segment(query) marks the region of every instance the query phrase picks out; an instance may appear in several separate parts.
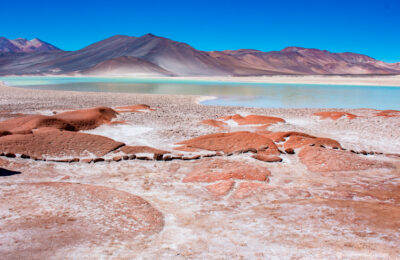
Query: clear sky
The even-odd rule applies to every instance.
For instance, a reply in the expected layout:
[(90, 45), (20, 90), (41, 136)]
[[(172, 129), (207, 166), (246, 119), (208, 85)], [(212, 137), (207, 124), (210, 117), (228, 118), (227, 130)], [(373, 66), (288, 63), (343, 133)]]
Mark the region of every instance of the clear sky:
[(137, 36), (149, 33), (188, 43), (201, 51), (249, 48), (265, 51), (278, 50), (288, 46), (312, 47), (337, 52), (349, 51), (366, 54), (375, 58), (390, 62), (400, 62), (400, 0), (304, 0), (256, 1), (216, 0), (156, 1), (148, 0), (134, 1), (114, 0), (108, 1), (72, 0), (0, 1), (0, 36), (13, 39), (18, 37), (29, 38), (37, 37), (65, 50), (77, 50), (97, 41), (118, 34)]

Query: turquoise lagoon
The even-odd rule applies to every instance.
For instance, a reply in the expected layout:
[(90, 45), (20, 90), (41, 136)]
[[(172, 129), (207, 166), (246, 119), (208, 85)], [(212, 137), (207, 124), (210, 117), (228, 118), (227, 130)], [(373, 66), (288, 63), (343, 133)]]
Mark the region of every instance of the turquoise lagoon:
[(246, 83), (232, 82), (184, 80), (175, 78), (165, 79), (110, 78), (57, 77), (0, 77), (0, 80), (11, 86), (33, 89), (75, 91), (104, 92), (133, 93), (198, 95), (215, 96), (216, 99), (203, 100), (202, 104), (207, 105), (284, 108), (358, 108), (391, 109), (400, 110), (400, 87), (386, 86), (327, 85), (305, 84)]

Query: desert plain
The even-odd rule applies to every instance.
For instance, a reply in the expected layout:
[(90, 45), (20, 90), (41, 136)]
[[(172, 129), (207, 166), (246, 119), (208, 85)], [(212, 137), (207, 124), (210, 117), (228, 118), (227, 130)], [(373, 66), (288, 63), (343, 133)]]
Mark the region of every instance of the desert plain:
[(84, 259), (99, 258), (130, 259), (293, 259), (305, 258), (348, 259), (398, 259), (400, 254), (400, 111), (363, 108), (357, 109), (278, 109), (206, 106), (198, 104), (199, 96), (160, 95), (50, 91), (15, 88), (1, 84), (0, 91), (0, 252), (0, 259)]

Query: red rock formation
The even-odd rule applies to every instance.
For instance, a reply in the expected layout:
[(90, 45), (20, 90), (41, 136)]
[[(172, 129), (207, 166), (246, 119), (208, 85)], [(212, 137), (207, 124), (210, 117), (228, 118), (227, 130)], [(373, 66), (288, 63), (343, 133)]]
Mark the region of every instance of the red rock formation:
[(124, 144), (102, 136), (66, 131), (60, 131), (56, 129), (50, 129), (48, 128), (35, 131), (31, 134), (22, 135), (17, 134), (0, 137), (0, 151), (4, 153), (23, 154), (33, 158), (44, 159), (49, 157), (54, 158), (54, 157), (71, 158), (87, 156), (93, 155), (97, 157), (100, 157), (120, 147)]
[(117, 151), (116, 152), (120, 151), (128, 155), (147, 154), (153, 154), (154, 159), (159, 159), (159, 157), (160, 155), (162, 159), (162, 155), (169, 153), (168, 151), (160, 150), (152, 147), (146, 146), (123, 146), (122, 148)]
[(259, 152), (251, 157), (261, 161), (268, 162), (281, 162), (282, 160), (282, 158), (277, 155), (273, 154), (269, 152)]
[(233, 120), (240, 125), (254, 125), (256, 124), (269, 125), (281, 122), (283, 123), (286, 121), (281, 118), (268, 116), (254, 115), (249, 115), (244, 117), (238, 114), (236, 114), (232, 116), (228, 116), (220, 118), (221, 119), (225, 121), (232, 120)]
[(276, 145), (268, 138), (262, 135), (254, 133), (244, 131), (242, 132), (223, 133), (211, 134), (202, 136), (192, 139), (178, 143), (183, 145), (182, 148), (188, 147), (212, 151), (221, 151), (227, 154), (237, 152), (241, 152), (245, 150), (254, 149), (258, 150), (267, 147), (272, 150), (277, 150)]
[(138, 104), (140, 105), (124, 106), (120, 107), (116, 107), (117, 112), (121, 113), (126, 112), (139, 112), (148, 110), (149, 111), (155, 111), (155, 109), (153, 109), (149, 106), (145, 104)]
[(235, 179), (248, 180), (267, 181), (270, 173), (267, 169), (255, 166), (247, 163), (235, 161), (220, 159), (204, 159), (199, 162), (193, 165), (194, 170), (189, 173), (183, 180), (183, 182), (212, 182), (224, 180)]
[(211, 126), (216, 127), (217, 127), (221, 129), (225, 129), (228, 125), (228, 124), (222, 121), (212, 120), (204, 120), (200, 123), (203, 124)]
[(357, 117), (358, 116), (350, 113), (344, 112), (318, 112), (313, 114), (316, 116), (319, 116), (321, 120), (322, 119), (326, 119), (329, 118), (333, 120), (336, 120), (342, 117), (346, 117), (349, 119), (353, 119)]
[(271, 139), (275, 142), (283, 142), (285, 141), (287, 137), (296, 136), (302, 136), (304, 137), (315, 138), (315, 137), (304, 133), (292, 131), (288, 131), (290, 132), (278, 132), (262, 133), (258, 132), (261, 134), (262, 134)]
[[(2, 187), (2, 191), (7, 193), (7, 200), (2, 200), (2, 207), (13, 209), (0, 212), (0, 229), (12, 241), (7, 248), (3, 246), (1, 258), (8, 259), (46, 259), (52, 257), (61, 250), (82, 243), (102, 244), (111, 241), (139, 239), (161, 231), (164, 223), (162, 214), (146, 201), (139, 197), (126, 192), (105, 187), (64, 182), (60, 183), (13, 184)], [(0, 242), (5, 245), (6, 241), (3, 236)], [(24, 236), (17, 235), (16, 231)]]
[(370, 159), (367, 159), (353, 153), (347, 151), (328, 149), (317, 147), (305, 147), (300, 151), (299, 156), (301, 162), (306, 165), (309, 170), (315, 172), (347, 171), (365, 170), (369, 169), (378, 168), (395, 168), (392, 164), (386, 162), (382, 162)]
[(400, 117), (400, 111), (394, 110), (384, 110), (380, 111), (380, 112), (376, 114), (376, 116), (391, 117)]
[(228, 124), (223, 121), (233, 120), (240, 125), (262, 125), (257, 127), (258, 128), (262, 130), (263, 130), (267, 127), (273, 124), (281, 122), (286, 122), (282, 119), (277, 117), (264, 116), (256, 115), (249, 115), (244, 117), (238, 114), (236, 114), (232, 116), (227, 116), (220, 118), (216, 120), (213, 119), (207, 120), (202, 121), (201, 123), (222, 129), (224, 129), (228, 128)]
[(52, 116), (36, 115), (24, 116), (0, 122), (0, 136), (10, 134), (31, 134), (33, 129), (48, 128), (53, 128), (62, 130), (75, 131), (93, 129), (105, 123), (110, 123), (112, 119), (116, 117), (117, 112), (110, 108), (104, 107), (95, 108), (66, 112), (58, 114)]
[(221, 182), (220, 182), (206, 186), (206, 189), (211, 193), (217, 196), (223, 196), (227, 194), (232, 188), (234, 185), (234, 181), (223, 181)]
[(106, 107), (98, 107), (94, 108), (79, 110), (61, 113), (53, 116), (52, 117), (66, 121), (69, 124), (73, 126), (75, 131), (84, 130), (88, 130), (96, 128), (103, 124), (110, 123), (112, 119), (116, 117), (118, 113), (114, 110), (110, 108)]
[(302, 136), (294, 135), (289, 138), (284, 144), (284, 148), (287, 149), (295, 149), (300, 148), (306, 146), (319, 146), (335, 148), (341, 148), (341, 147), (340, 143), (335, 140), (327, 138), (319, 138), (317, 137), (313, 138)]

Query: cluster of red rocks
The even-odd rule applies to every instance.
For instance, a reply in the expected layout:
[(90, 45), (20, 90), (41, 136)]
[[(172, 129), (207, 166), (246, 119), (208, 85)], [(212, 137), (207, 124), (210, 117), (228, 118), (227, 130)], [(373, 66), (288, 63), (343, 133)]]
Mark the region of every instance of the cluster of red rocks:
[(252, 194), (255, 189), (266, 187), (266, 184), (269, 180), (270, 172), (268, 169), (248, 163), (218, 158), (217, 159), (209, 158), (200, 161), (192, 165), (193, 169), (182, 181), (185, 182), (207, 183), (206, 190), (215, 195), (216, 196), (224, 196), (234, 189), (236, 182), (239, 181), (238, 187), (235, 188), (233, 196), (236, 198), (243, 198)]
[[(254, 166), (246, 163), (232, 162), (222, 159), (208, 158), (218, 156), (229, 156), (235, 154), (248, 154), (254, 159), (265, 162), (282, 162), (282, 154), (292, 155), (298, 153), (299, 159), (310, 171), (319, 172), (361, 170), (372, 168), (390, 168), (394, 165), (360, 157), (357, 153), (367, 155), (373, 153), (349, 151), (343, 149), (340, 143), (332, 139), (318, 137), (299, 132), (272, 132), (256, 128), (254, 132), (243, 131), (209, 134), (181, 142), (175, 150), (189, 153), (178, 154), (146, 146), (129, 146), (106, 137), (78, 132), (80, 130), (86, 130), (95, 128), (103, 124), (110, 124), (119, 113), (111, 108), (103, 107), (61, 113), (51, 116), (24, 116), (0, 122), (0, 154), (9, 157), (17, 157), (60, 162), (87, 162), (116, 161), (137, 159), (142, 160), (191, 160), (202, 159), (207, 164), (201, 163), (201, 169), (193, 171), (185, 178), (184, 182), (221, 182), (208, 184), (207, 189), (214, 194), (223, 195), (230, 191), (234, 185), (234, 179), (259, 182), (249, 184), (241, 183), (237, 189), (237, 194), (247, 194), (246, 190), (253, 186), (259, 188), (268, 180), (269, 171), (265, 169), (261, 170)], [(224, 117), (220, 120), (233, 120), (240, 125), (259, 125), (264, 126), (285, 121), (280, 118), (264, 116), (250, 115), (245, 117), (235, 115)], [(144, 105), (117, 108), (126, 111), (139, 111), (150, 108)], [(335, 118), (340, 115), (334, 114)]]
[[(94, 108), (79, 110), (61, 113), (50, 116), (40, 115), (26, 115), (0, 122), (0, 155), (8, 157), (13, 157), (20, 156), (21, 158), (62, 162), (93, 162), (104, 161), (104, 156), (116, 151), (126, 153), (129, 158), (135, 157), (135, 154), (144, 153), (153, 153), (155, 158), (159, 158), (166, 151), (161, 151), (153, 148), (140, 146), (136, 147), (125, 146), (125, 144), (103, 136), (96, 135), (78, 132), (82, 130), (88, 130), (96, 128), (101, 125), (114, 123), (112, 120), (118, 115), (117, 111), (111, 108), (105, 107)], [(121, 109), (125, 112), (136, 112), (144, 110), (152, 110), (148, 105), (139, 105), (135, 106), (116, 108)]]
[[(178, 143), (177, 150), (194, 152), (211, 151), (228, 155), (247, 153), (251, 153), (251, 157), (258, 160), (268, 162), (280, 162), (282, 154), (292, 155), (297, 153), (300, 160), (310, 171), (317, 172), (350, 171), (363, 170), (377, 168), (394, 168), (393, 164), (374, 160), (359, 155), (379, 154), (378, 153), (362, 151), (358, 152), (344, 149), (338, 141), (328, 138), (318, 137), (299, 132), (270, 132), (256, 128), (256, 132), (245, 131), (209, 134)], [(239, 179), (247, 182), (241, 182), (235, 190), (234, 198), (243, 198), (256, 191), (267, 189), (266, 182), (270, 173), (267, 169), (259, 170), (255, 166), (240, 162), (236, 162), (220, 159), (208, 159), (201, 162), (184, 178), (183, 182), (199, 182), (212, 183), (205, 187), (211, 193), (219, 196), (227, 194), (235, 185), (235, 180)], [(236, 116), (230, 116), (223, 119), (237, 118), (240, 125), (249, 122), (256, 124), (255, 116), (240, 117)], [(332, 116), (339, 118), (344, 114), (333, 114)], [(274, 122), (284, 122), (283, 119)], [(351, 118), (351, 114), (345, 114)], [(222, 121), (213, 120), (217, 123)]]
[[(345, 117), (348, 119), (354, 119), (361, 116), (346, 112), (329, 111), (325, 112), (326, 111), (322, 112), (318, 112), (313, 114), (313, 115), (318, 116), (322, 119), (327, 119), (329, 118), (333, 120), (337, 120), (337, 119)], [(394, 110), (376, 110), (376, 113), (372, 116), (391, 117), (400, 117), (400, 111)]]
[(326, 119), (329, 118), (333, 120), (336, 120), (343, 117), (347, 117), (349, 119), (353, 119), (357, 117), (358, 116), (350, 113), (344, 112), (318, 112), (313, 114), (316, 116), (319, 116), (321, 120), (322, 119)]

